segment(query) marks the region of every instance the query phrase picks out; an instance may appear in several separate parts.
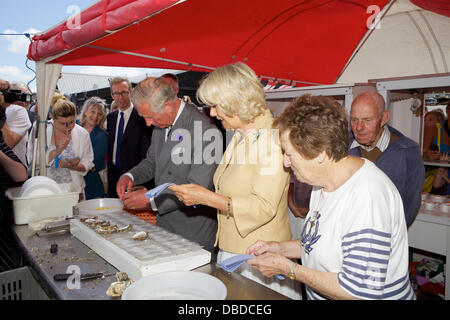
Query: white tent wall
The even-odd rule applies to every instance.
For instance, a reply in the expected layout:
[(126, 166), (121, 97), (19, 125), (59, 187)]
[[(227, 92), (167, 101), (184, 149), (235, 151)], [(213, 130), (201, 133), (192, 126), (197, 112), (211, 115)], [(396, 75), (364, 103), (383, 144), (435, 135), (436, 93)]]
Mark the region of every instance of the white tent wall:
[(408, 137), (416, 142), (421, 146), (421, 127), (422, 117), (419, 117), (414, 114), (411, 109), (411, 106), (413, 102), (413, 95), (411, 94), (395, 93), (390, 93), (388, 98), (387, 109), (390, 113), (390, 118), (388, 124), (395, 128)]
[[(38, 137), (39, 135), (39, 163), (40, 175), (46, 175), (46, 170), (45, 147), (46, 143), (45, 138), (45, 122), (50, 106), (51, 100), (54, 94), (56, 86), (63, 65), (55, 64), (49, 64), (44, 61), (36, 62), (37, 95), (38, 107), (38, 111), (40, 119)], [(34, 154), (33, 161), (33, 169), (35, 162), (36, 156)]]
[(366, 82), (370, 79), (375, 79), (449, 72), (450, 58), (450, 18), (420, 8), (414, 5), (408, 0), (396, 0), (389, 9), (381, 20), (379, 29), (369, 30), (367, 38), (362, 40), (353, 57), (336, 82), (343, 83)]

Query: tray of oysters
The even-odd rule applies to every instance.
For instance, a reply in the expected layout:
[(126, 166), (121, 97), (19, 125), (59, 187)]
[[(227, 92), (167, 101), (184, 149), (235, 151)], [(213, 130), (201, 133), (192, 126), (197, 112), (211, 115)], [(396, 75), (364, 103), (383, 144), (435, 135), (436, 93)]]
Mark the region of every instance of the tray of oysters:
[[(122, 233), (127, 233), (133, 231), (133, 224), (123, 225), (122, 226), (117, 224), (111, 224), (109, 220), (102, 219), (98, 216), (89, 217), (81, 218), (80, 221), (86, 225), (90, 227), (96, 232), (103, 235), (109, 234)], [(138, 231), (133, 233), (130, 238), (135, 241), (143, 241), (149, 239), (149, 232), (145, 231)]]

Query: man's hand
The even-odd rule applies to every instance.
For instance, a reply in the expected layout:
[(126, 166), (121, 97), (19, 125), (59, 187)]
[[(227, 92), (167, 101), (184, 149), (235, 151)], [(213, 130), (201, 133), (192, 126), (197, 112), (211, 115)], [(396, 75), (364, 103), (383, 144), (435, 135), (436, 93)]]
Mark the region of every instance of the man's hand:
[(145, 194), (148, 190), (136, 190), (138, 191), (128, 192), (124, 193), (122, 197), (120, 198), (123, 200), (124, 206), (125, 207), (133, 210), (138, 209), (146, 209), (151, 211), (151, 207), (150, 202), (148, 198), (146, 198)]
[[(0, 91), (4, 91), (8, 90), (10, 85), (8, 81), (1, 79), (0, 80)], [(3, 110), (4, 109), (10, 104), (4, 102), (4, 98), (2, 94), (0, 94), (0, 106)]]
[(127, 175), (122, 175), (119, 180), (116, 186), (116, 192), (118, 196), (121, 200), (124, 200), (123, 197), (133, 186), (133, 182), (131, 178)]

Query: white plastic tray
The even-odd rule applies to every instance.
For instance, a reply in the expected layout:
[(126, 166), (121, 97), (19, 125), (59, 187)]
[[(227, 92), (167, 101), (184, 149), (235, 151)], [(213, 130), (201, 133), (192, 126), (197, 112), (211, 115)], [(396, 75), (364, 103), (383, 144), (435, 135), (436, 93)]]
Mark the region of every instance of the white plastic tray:
[[(157, 226), (136, 217), (129, 213), (122, 211), (98, 215), (101, 219), (110, 221), (111, 225), (125, 226), (129, 224), (133, 224), (133, 230), (125, 233), (117, 233), (106, 235), (99, 234), (90, 227), (77, 219), (72, 219), (70, 223), (70, 230), (73, 235), (120, 271), (126, 272), (131, 279), (135, 281), (145, 276), (166, 271), (188, 271), (209, 263), (211, 258), (211, 254), (199, 245), (180, 236), (169, 232)], [(149, 239), (142, 241), (136, 241), (131, 238), (135, 233), (140, 231), (145, 231), (149, 232)]]
[[(14, 222), (17, 225), (21, 225), (47, 218), (54, 217), (71, 217), (73, 214), (72, 207), (78, 203), (79, 197), (79, 192), (65, 192), (60, 194), (35, 197), (21, 197), (21, 188), (19, 187), (6, 189), (5, 195), (13, 202)], [(62, 190), (70, 190), (70, 183), (68, 184), (61, 184)]]

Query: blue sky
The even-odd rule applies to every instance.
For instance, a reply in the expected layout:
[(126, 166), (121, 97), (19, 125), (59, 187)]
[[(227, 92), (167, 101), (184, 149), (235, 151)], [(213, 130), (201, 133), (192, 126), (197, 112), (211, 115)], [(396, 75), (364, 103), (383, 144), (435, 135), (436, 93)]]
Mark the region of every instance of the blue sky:
[[(67, 19), (78, 10), (83, 10), (98, 1), (92, 0), (19, 0), (17, 1), (2, 1), (0, 9), (0, 33), (37, 33), (45, 31)], [(0, 35), (0, 78), (11, 82), (20, 81), (27, 83), (34, 78), (34, 73), (26, 68), (25, 63), (30, 41), (23, 35), (12, 36)], [(62, 72), (75, 72), (91, 74), (97, 74), (114, 76), (115, 75), (123, 75), (125, 71), (129, 77), (141, 74), (152, 73), (153, 69), (123, 68), (115, 68), (95, 66), (85, 67), (81, 66), (63, 66)], [(30, 87), (34, 92), (36, 85), (36, 80), (30, 83)], [(29, 61), (28, 64), (34, 71), (36, 65), (33, 61)]]

